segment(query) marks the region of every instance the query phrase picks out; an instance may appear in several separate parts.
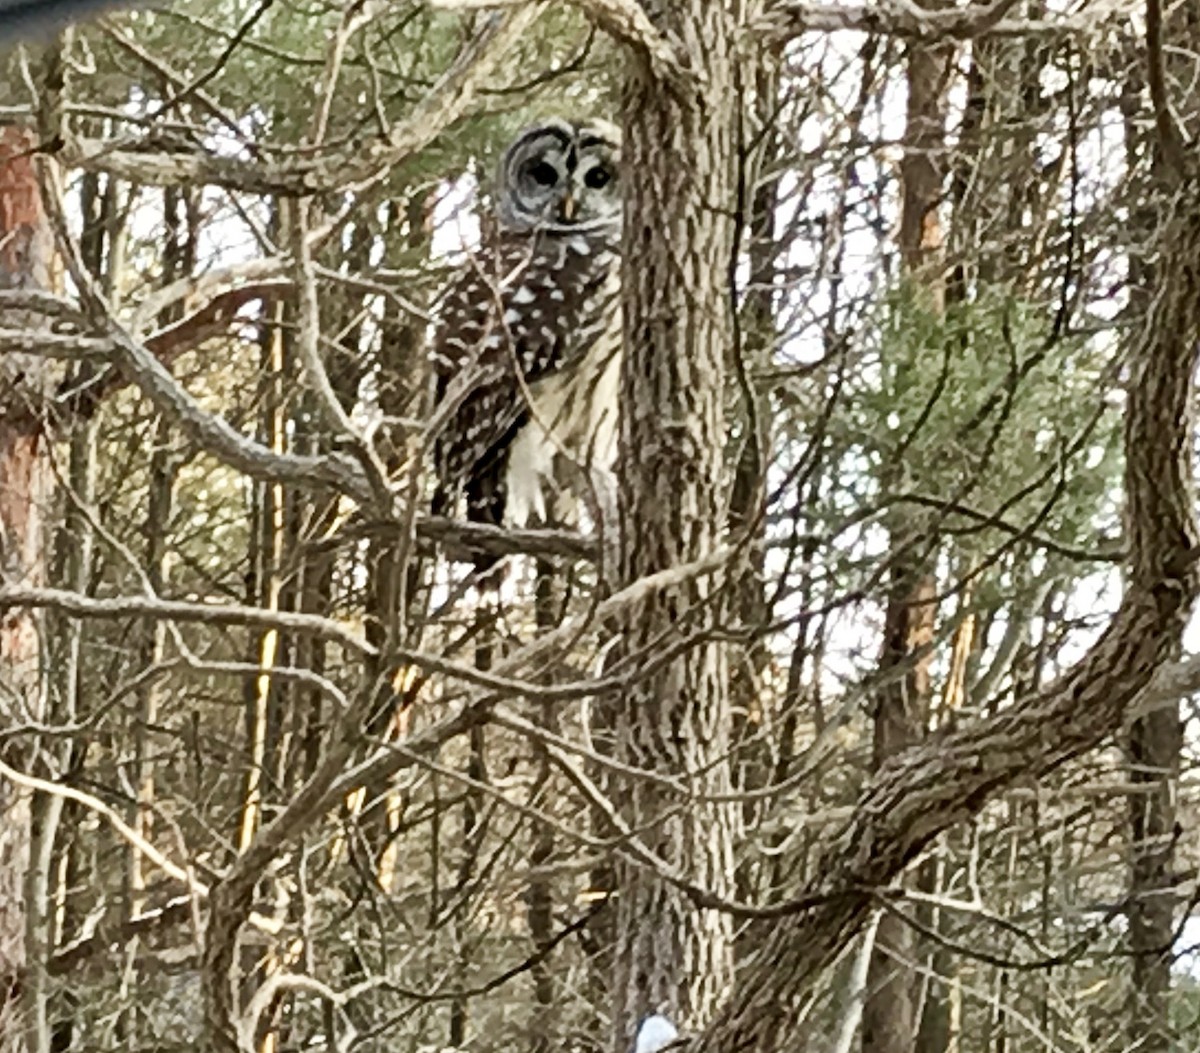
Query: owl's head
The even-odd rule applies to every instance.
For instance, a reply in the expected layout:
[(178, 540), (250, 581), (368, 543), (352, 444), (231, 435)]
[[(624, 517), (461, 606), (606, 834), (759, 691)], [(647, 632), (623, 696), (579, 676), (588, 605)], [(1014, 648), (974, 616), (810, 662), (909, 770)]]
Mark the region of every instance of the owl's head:
[(552, 231), (578, 230), (619, 223), (621, 215), (621, 192), (618, 179), (620, 160), (620, 131), (612, 124), (599, 120), (576, 122), (560, 119), (548, 119), (523, 131), (508, 148), (500, 165), (497, 192), (497, 213), (502, 225), (511, 230), (545, 229)]

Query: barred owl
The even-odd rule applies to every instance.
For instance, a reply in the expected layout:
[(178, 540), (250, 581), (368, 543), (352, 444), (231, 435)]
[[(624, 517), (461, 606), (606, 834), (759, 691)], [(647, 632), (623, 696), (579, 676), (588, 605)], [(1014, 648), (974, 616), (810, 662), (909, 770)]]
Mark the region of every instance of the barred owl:
[(464, 494), (469, 521), (522, 526), (535, 519), (545, 523), (564, 482), (573, 463), (597, 481), (606, 477), (615, 456), (621, 327), (618, 287), (621, 198), (618, 184), (619, 134), (609, 123), (551, 119), (523, 131), (504, 153), (495, 190), (496, 237), (456, 276), (445, 298), (432, 349), (437, 401), (433, 422), (436, 490), (431, 510), (437, 515), (452, 515)]

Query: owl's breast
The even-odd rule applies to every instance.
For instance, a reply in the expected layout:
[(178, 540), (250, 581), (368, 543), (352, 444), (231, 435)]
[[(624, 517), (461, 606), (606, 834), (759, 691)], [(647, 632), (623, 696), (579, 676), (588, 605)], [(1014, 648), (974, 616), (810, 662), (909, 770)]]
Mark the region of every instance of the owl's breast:
[(500, 255), (502, 274), (496, 286), (502, 312), (498, 344), (508, 339), (516, 353), (515, 362), (525, 380), (532, 381), (557, 370), (575, 365), (604, 330), (618, 298), (618, 257), (611, 234), (555, 233), (506, 242)]
[(601, 329), (589, 337), (578, 358), (526, 385), (530, 411), (527, 420), (510, 448), (506, 478), (509, 518), (520, 526), (535, 518), (546, 521), (546, 489), (557, 490), (556, 465), (573, 465), (575, 475), (595, 469), (609, 471), (616, 462), (622, 335), (619, 300), (612, 298)]

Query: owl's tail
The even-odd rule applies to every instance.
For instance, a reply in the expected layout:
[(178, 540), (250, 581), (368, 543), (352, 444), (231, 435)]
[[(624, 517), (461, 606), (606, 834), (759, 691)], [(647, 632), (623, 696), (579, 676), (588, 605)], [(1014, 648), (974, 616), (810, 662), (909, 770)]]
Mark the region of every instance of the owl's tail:
[[(506, 496), (503, 465), (499, 465), (476, 473), (469, 479), (465, 488), (467, 501), (467, 518), (469, 522), (500, 527), (503, 523), (506, 503)], [(485, 575), (494, 568), (500, 557), (486, 553), (477, 553), (473, 563), (478, 574)], [(481, 580), (481, 587), (498, 587), (503, 579), (503, 572), (488, 574), (486, 582)]]
[[(499, 527), (503, 525), (507, 501), (505, 482), (505, 457), (495, 457), (486, 464), (476, 466), (465, 482), (448, 478), (444, 461), (438, 460), (437, 467), (439, 482), (431, 498), (430, 513), (434, 517), (454, 518), (458, 512), (459, 494), (465, 492), (468, 522)], [(473, 561), (474, 568), (481, 576), (491, 572), (501, 557), (485, 552), (476, 552)], [(503, 573), (497, 573), (479, 581), (482, 588), (497, 587), (503, 579)]]

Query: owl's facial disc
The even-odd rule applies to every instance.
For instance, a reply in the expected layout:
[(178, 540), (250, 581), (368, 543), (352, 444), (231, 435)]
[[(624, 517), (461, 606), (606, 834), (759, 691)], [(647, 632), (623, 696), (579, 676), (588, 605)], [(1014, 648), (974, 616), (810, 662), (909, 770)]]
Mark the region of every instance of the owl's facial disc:
[(577, 230), (620, 222), (621, 197), (617, 181), (619, 150), (616, 133), (607, 126), (580, 126), (553, 119), (524, 133), (509, 149), (502, 166), (502, 195), (498, 202), (501, 219), (515, 229)]
[(580, 150), (578, 162), (572, 172), (572, 186), (570, 196), (578, 206), (572, 222), (598, 222), (603, 223), (619, 221), (621, 214), (621, 192), (618, 180), (618, 158), (611, 146), (598, 142), (594, 145), (586, 145), (586, 139)]

